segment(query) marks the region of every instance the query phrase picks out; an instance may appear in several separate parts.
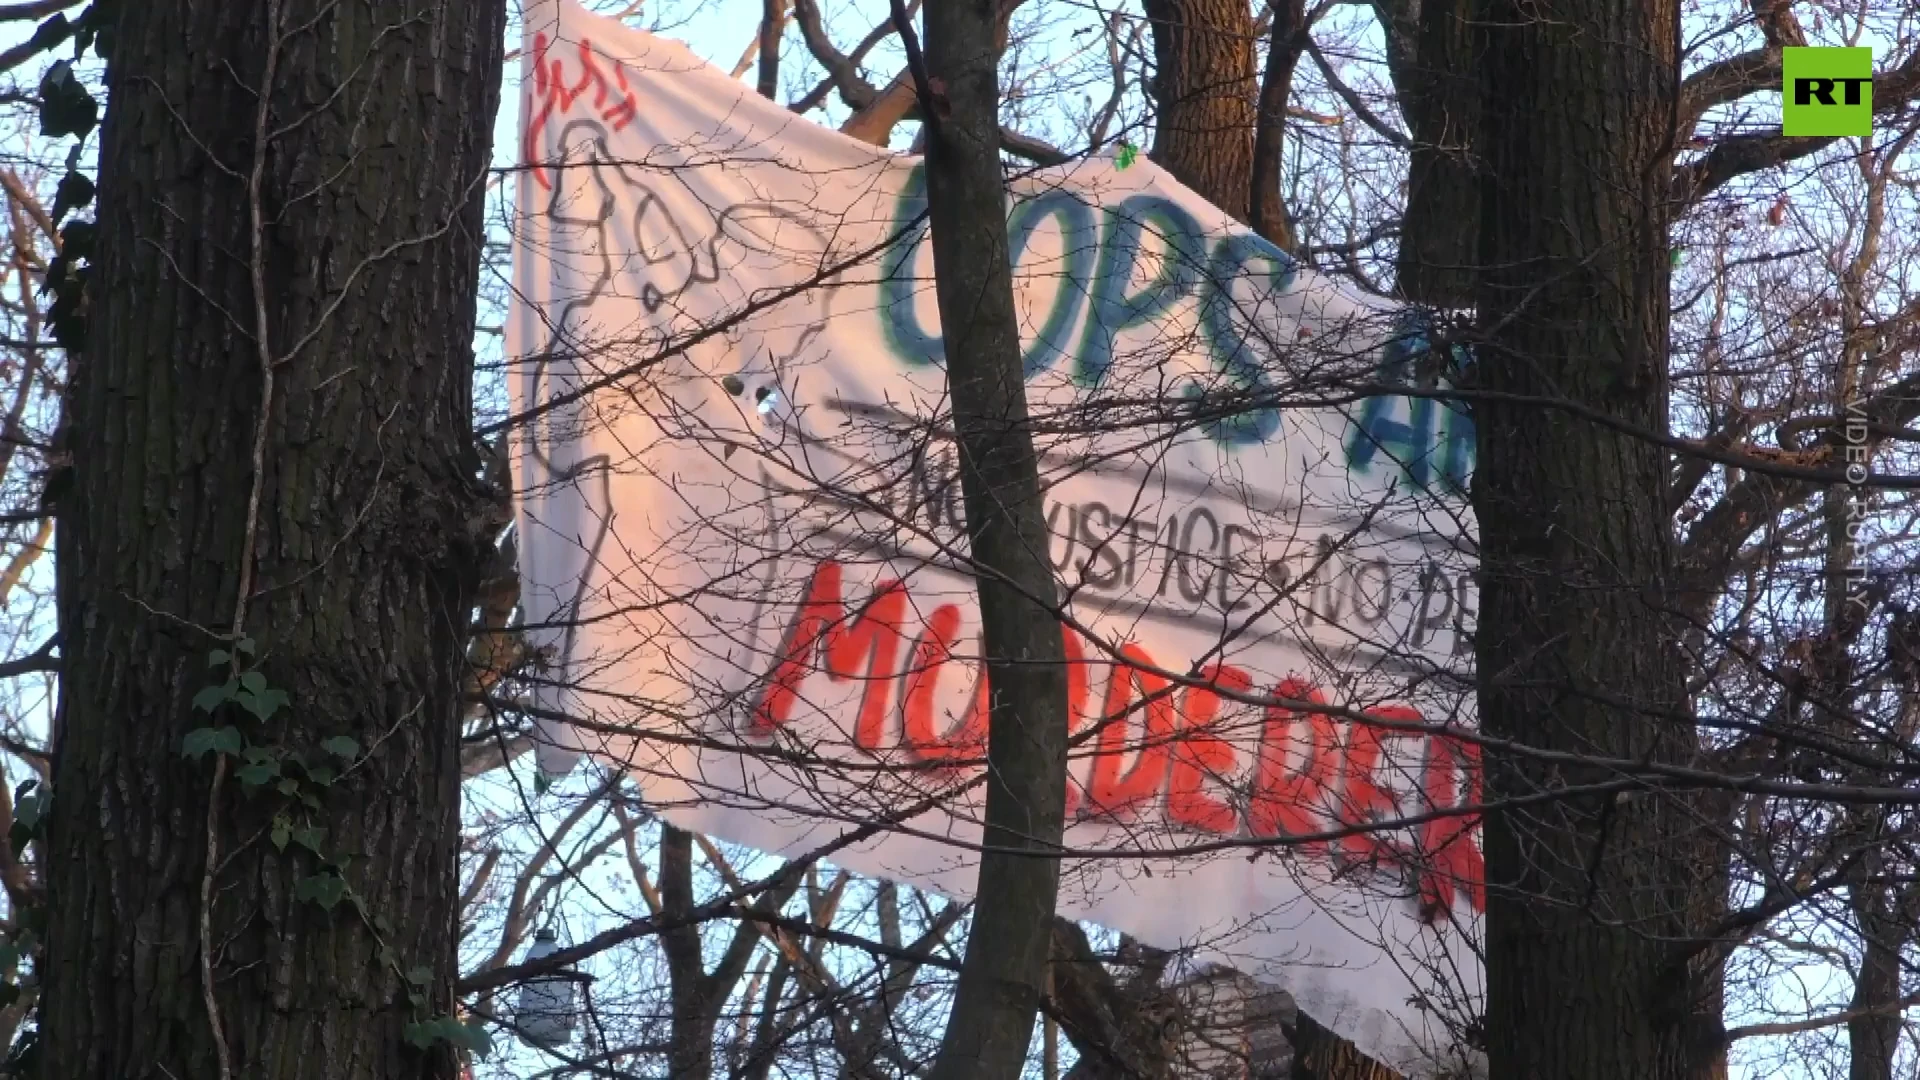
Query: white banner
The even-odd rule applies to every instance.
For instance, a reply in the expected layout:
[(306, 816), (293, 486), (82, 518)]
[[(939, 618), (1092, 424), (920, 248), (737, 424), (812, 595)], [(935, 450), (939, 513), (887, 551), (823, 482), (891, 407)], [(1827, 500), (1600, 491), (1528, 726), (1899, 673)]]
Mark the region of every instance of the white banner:
[[(572, 0), (543, 0), (527, 14), (510, 349), (522, 601), (544, 710), (542, 768), (564, 771), (584, 752), (627, 767), (667, 821), (778, 855), (803, 855), (878, 820), (890, 827), (831, 856), (844, 867), (965, 899), (976, 877), (985, 703), (918, 158), (879, 150), (798, 118), (670, 42), (588, 15)], [(1474, 447), (1468, 419), (1430, 393), (1435, 365), (1416, 317), (1303, 268), (1128, 150), (1014, 177), (1009, 212), (1030, 399), (1069, 661), (1073, 743), (1062, 912), (1232, 966), (1289, 991), (1312, 1017), (1413, 1076), (1459, 1067), (1447, 1026), (1471, 1014), (1478, 997), (1479, 831), (1459, 809), (1480, 802), (1471, 720), (1472, 529), (1460, 490)]]

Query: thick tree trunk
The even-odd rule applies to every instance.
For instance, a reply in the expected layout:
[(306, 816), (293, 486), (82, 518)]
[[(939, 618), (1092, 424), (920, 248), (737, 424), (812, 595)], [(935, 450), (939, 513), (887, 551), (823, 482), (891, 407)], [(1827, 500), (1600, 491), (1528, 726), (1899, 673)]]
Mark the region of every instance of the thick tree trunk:
[(1253, 185), (1256, 88), (1254, 27), (1248, 0), (1145, 0), (1144, 9), (1151, 26), (1156, 69), (1151, 85), (1157, 111), (1152, 159), (1184, 184), (1240, 222), (1250, 222)]
[[(1676, 4), (1669, 0), (1492, 0), (1479, 24), (1486, 113), (1480, 137), (1490, 175), (1483, 205), (1480, 386), (1500, 394), (1566, 400), (1655, 433), (1667, 428), (1669, 134), (1676, 80)], [(1660, 446), (1558, 410), (1509, 398), (1475, 403), (1479, 449), (1474, 491), (1482, 559), (1478, 651), (1480, 723), (1488, 735), (1570, 755), (1685, 761), (1696, 752), (1677, 649), (1657, 598), (1672, 575), (1671, 543), (1663, 496), (1669, 471)], [(1699, 815), (1676, 796), (1648, 794), (1616, 799), (1576, 796), (1487, 816), (1487, 1037), (1493, 1080), (1677, 1080), (1711, 1075), (1720, 1047), (1711, 1010), (1695, 1011), (1716, 992), (1717, 980), (1676, 961), (1717, 880)], [(1605, 780), (1612, 770), (1489, 751), (1487, 793), (1492, 802)]]
[[(424, 1052), (405, 1040), (407, 1025), (452, 1011), (459, 793), (458, 721), (464, 645), (483, 551), (474, 534), (477, 463), (470, 427), (471, 348), (485, 176), (499, 91), (504, 5), (498, 0), (389, 0), (376, 4), (147, 0), (119, 5), (101, 147), (100, 221), (86, 353), (74, 361), (70, 433), (74, 486), (58, 507), (63, 716), (55, 760), (43, 1029), (48, 1075), (75, 1080), (452, 1078), (457, 1062), (445, 1041)], [(232, 724), (266, 754), (301, 754), (317, 771), (340, 735), (333, 784), (281, 762), (314, 805), (239, 777), (240, 761), (182, 758), (190, 730)], [(239, 621), (258, 644), (258, 672), (290, 702), (264, 723), (229, 706), (211, 721), (192, 698), (232, 670), (209, 662)], [(324, 858), (344, 869), (344, 894), (327, 886)], [(419, 969), (423, 1002), (410, 1003), (407, 973)]]
[(1419, 0), (1417, 21), (1404, 20), (1409, 48), (1389, 64), (1410, 138), (1408, 189), (1396, 264), (1396, 289), (1415, 303), (1445, 308), (1471, 307), (1474, 297), (1480, 228), (1480, 193), (1474, 135), (1479, 125), (1481, 107), (1478, 68), (1474, 60), (1470, 0)]
[(965, 958), (931, 1080), (1015, 1080), (1023, 1071), (1033, 1023), (1045, 986), (1066, 797), (1067, 691), (1034, 442), (1028, 418), (1006, 224), (1006, 200), (999, 145), (997, 70), (999, 11), (994, 0), (931, 0), (925, 7), (927, 46), (921, 93), (930, 121), (927, 161), (929, 221), (970, 553), (977, 566), (983, 653), (990, 694), (983, 852)]

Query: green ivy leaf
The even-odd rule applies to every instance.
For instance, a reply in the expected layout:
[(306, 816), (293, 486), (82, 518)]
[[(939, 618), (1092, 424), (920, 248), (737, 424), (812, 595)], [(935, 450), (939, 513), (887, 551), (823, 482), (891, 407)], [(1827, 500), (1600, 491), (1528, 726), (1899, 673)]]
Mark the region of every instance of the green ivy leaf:
[(243, 692), (238, 695), (239, 704), (262, 722), (269, 720), (275, 713), (288, 705), (290, 698), (285, 692), (276, 688), (266, 688), (257, 691)]
[(40, 118), (42, 135), (54, 138), (72, 136), (84, 139), (97, 125), (99, 114), (98, 104), (86, 87), (74, 74), (70, 62), (62, 60), (50, 65), (41, 82)]
[(299, 792), (299, 786), (298, 781), (288, 776), (280, 780), (277, 789), (282, 795), (292, 796)]
[(476, 1015), (469, 1018), (463, 1025), (466, 1035), (468, 1049), (478, 1058), (483, 1061), (488, 1060), (493, 1054), (493, 1042), (484, 1020)]
[(331, 785), (336, 776), (335, 771), (331, 766), (317, 764), (308, 766), (306, 770), (309, 777), (314, 783), (322, 787), (327, 787)]
[(28, 42), (28, 48), (36, 52), (53, 48), (65, 41), (73, 33), (74, 24), (68, 20), (64, 14), (55, 14), (39, 25)]
[(1138, 153), (1138, 148), (1130, 143), (1121, 143), (1116, 156), (1116, 169), (1125, 170), (1135, 163)]
[(103, 61), (109, 59), (113, 25), (110, 2), (96, 2), (88, 7), (77, 21), (82, 27), (80, 34), (86, 41), (76, 43), (76, 58), (80, 49), (89, 44)]
[(236, 771), (235, 776), (243, 786), (250, 789), (262, 786), (279, 776), (279, 766), (277, 762), (268, 761), (249, 764)]
[(346, 896), (347, 884), (343, 877), (330, 873), (321, 873), (303, 879), (296, 885), (295, 900), (303, 902), (310, 902), (329, 912)]
[(428, 966), (415, 966), (407, 971), (404, 976), (408, 982), (416, 986), (425, 986), (432, 982), (433, 972)]
[(437, 1025), (433, 1023), (412, 1022), (403, 1029), (403, 1037), (410, 1044), (422, 1050), (429, 1049), (439, 1036)]
[(327, 753), (347, 761), (351, 761), (358, 757), (360, 750), (360, 744), (353, 738), (343, 735), (337, 735), (328, 738), (320, 743), (320, 748)]
[(284, 852), (292, 835), (291, 822), (283, 815), (278, 815), (273, 819), (270, 835), (270, 840), (276, 850)]
[(232, 662), (232, 654), (223, 649), (217, 649), (210, 652), (208, 657), (209, 667), (219, 667), (227, 665)]
[(14, 812), (14, 822), (31, 831), (36, 828), (44, 815), (44, 800), (42, 795), (30, 793), (20, 797), (16, 802)]
[[(82, 264), (85, 256), (65, 242), (73, 236), (91, 234), (92, 222), (74, 222), (62, 229), (63, 245), (61, 251), (49, 263), (42, 292), (52, 294), (54, 299), (47, 309), (46, 318), (57, 344), (71, 353), (84, 350), (88, 323), (86, 313), (86, 288), (91, 276), (91, 268)], [(43, 505), (50, 505), (58, 493), (50, 490), (41, 497)], [(49, 487), (61, 474), (57, 471), (48, 478)]]
[(302, 847), (317, 855), (321, 854), (325, 836), (325, 829), (317, 826), (303, 826), (292, 830), (292, 841)]
[(267, 681), (265, 675), (258, 671), (247, 671), (240, 675), (240, 685), (250, 693), (257, 695), (267, 688)]
[(457, 1048), (466, 1049), (484, 1059), (492, 1054), (492, 1041), (485, 1029), (483, 1021), (476, 1017), (464, 1022), (452, 1016), (441, 1015), (429, 1021), (412, 1023), (403, 1028), (403, 1036), (410, 1044), (423, 1049), (429, 1048), (437, 1041), (444, 1041)]
[(244, 741), (237, 728), (229, 726), (220, 728), (205, 727), (191, 730), (183, 740), (182, 755), (195, 761), (210, 752), (237, 754), (243, 749)]
[(234, 698), (238, 685), (231, 679), (223, 684), (205, 687), (196, 694), (193, 700), (194, 707), (200, 711), (211, 713), (217, 710), (221, 705)]
[(250, 657), (256, 655), (256, 642), (251, 636), (242, 636), (233, 643), (235, 651)]
[(82, 208), (92, 202), (96, 193), (96, 186), (90, 178), (78, 171), (67, 171), (57, 185), (51, 211), (52, 220), (57, 224), (71, 211)]

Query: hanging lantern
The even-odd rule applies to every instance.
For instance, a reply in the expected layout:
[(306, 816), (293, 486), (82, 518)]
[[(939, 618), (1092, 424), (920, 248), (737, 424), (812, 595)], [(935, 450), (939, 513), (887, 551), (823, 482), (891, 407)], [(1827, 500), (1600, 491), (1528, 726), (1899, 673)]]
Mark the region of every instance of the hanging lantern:
[[(524, 1043), (541, 1049), (555, 1049), (571, 1043), (578, 1012), (576, 1004), (577, 984), (582, 976), (570, 969), (564, 969), (528, 979), (521, 986), (515, 1020), (517, 1032)], [(548, 928), (536, 932), (534, 943), (524, 958), (530, 963), (559, 951), (555, 930)]]

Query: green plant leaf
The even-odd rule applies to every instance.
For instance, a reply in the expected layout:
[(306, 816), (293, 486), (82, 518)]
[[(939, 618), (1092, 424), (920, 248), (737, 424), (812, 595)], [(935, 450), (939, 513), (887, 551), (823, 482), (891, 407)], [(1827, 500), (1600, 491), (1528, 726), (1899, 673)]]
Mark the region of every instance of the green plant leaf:
[(320, 748), (327, 753), (347, 761), (351, 761), (358, 757), (360, 750), (360, 744), (353, 738), (343, 735), (337, 735), (328, 738), (321, 742)]
[(221, 705), (234, 698), (238, 688), (237, 683), (231, 679), (223, 684), (205, 687), (196, 694), (193, 700), (194, 707), (200, 711), (211, 713), (217, 710)]
[(292, 835), (291, 822), (283, 815), (278, 815), (273, 819), (270, 835), (270, 840), (276, 850), (284, 852)]
[[(39, 111), (42, 135), (54, 138), (73, 136), (84, 139), (97, 126), (100, 107), (84, 84), (74, 75), (70, 61), (61, 60), (50, 65), (40, 84), (41, 100)], [(42, 24), (43, 33), (49, 24)]]
[(325, 828), (316, 826), (303, 826), (293, 830), (291, 838), (293, 842), (317, 855), (321, 854), (325, 836)]
[(335, 771), (331, 766), (315, 764), (307, 767), (306, 771), (310, 779), (316, 784), (322, 787), (327, 787), (331, 785), (336, 776)]
[(188, 732), (183, 741), (181, 752), (183, 756), (195, 760), (202, 757), (213, 749), (217, 735), (217, 730), (211, 727), (202, 727)]
[(242, 636), (233, 643), (235, 651), (250, 657), (256, 655), (256, 644), (254, 639), (249, 636)]
[(427, 1023), (416, 1022), (407, 1024), (403, 1031), (403, 1037), (410, 1044), (422, 1050), (429, 1049), (439, 1036), (437, 1027), (433, 1024)]
[(216, 649), (209, 653), (209, 667), (218, 667), (228, 665), (232, 660), (232, 654), (223, 649)]
[(53, 48), (67, 39), (73, 31), (75, 25), (63, 14), (55, 14), (39, 25), (28, 42), (29, 49), (37, 51)]
[(22, 797), (16, 802), (14, 812), (14, 821), (29, 830), (35, 829), (44, 816), (44, 801), (42, 795), (30, 793)]
[[(241, 693), (238, 697), (239, 703), (257, 718), (263, 722), (267, 721), (277, 712), (288, 705), (290, 698), (285, 692), (277, 688), (267, 688), (259, 690)], [(251, 675), (258, 673), (247, 673)]]
[(241, 674), (239, 678), (241, 687), (253, 694), (259, 694), (267, 688), (267, 681), (265, 675), (258, 671), (248, 671)]
[(244, 787), (253, 788), (262, 786), (279, 776), (279, 763), (270, 761), (246, 765), (236, 771), (235, 776)]
[(1131, 143), (1121, 143), (1116, 156), (1116, 169), (1125, 170), (1135, 163), (1139, 149)]
[(325, 911), (331, 911), (346, 895), (347, 883), (341, 876), (331, 873), (321, 873), (302, 879), (296, 886), (295, 897), (297, 901), (314, 903)]
[(88, 176), (76, 171), (66, 172), (57, 185), (51, 211), (52, 220), (58, 224), (69, 212), (84, 207), (93, 201), (96, 191), (94, 182)]
[(282, 795), (293, 796), (300, 791), (298, 781), (290, 777), (280, 779), (277, 789)]
[(488, 1060), (493, 1054), (493, 1042), (484, 1020), (476, 1015), (469, 1018), (463, 1025), (466, 1035), (468, 1049), (480, 1060)]
[(409, 983), (418, 986), (426, 986), (432, 981), (433, 975), (432, 969), (423, 965), (411, 968), (403, 975)]

